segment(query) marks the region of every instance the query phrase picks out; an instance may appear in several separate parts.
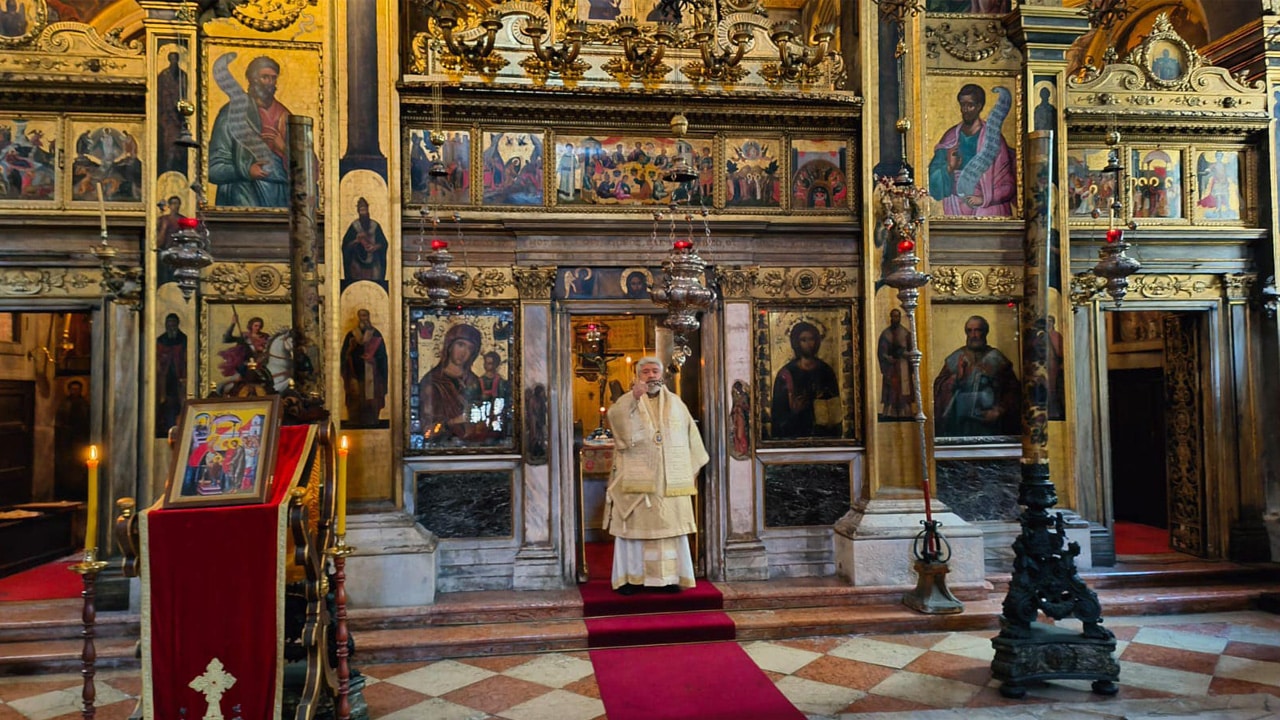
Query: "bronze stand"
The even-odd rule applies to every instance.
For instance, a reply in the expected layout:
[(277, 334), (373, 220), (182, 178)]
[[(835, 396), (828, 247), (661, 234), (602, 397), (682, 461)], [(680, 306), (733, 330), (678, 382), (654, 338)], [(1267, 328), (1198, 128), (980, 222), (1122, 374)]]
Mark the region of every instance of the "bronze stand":
[(86, 720), (91, 720), (96, 716), (94, 678), (96, 674), (96, 651), (94, 642), (96, 617), (95, 597), (96, 593), (96, 579), (99, 572), (107, 567), (108, 562), (96, 560), (94, 550), (87, 550), (81, 563), (70, 566), (69, 570), (81, 574), (83, 581), (82, 597), (84, 601), (82, 615), (83, 628), (82, 632), (83, 644), (81, 659), (82, 663), (83, 688), (82, 693), (83, 704), (82, 717)]
[(337, 664), (338, 692), (335, 701), (335, 720), (350, 720), (351, 716), (350, 692), (349, 637), (347, 618), (345, 580), (345, 561), (357, 548), (346, 545), (344, 534), (337, 537), (335, 546), (326, 550), (325, 554), (333, 558), (335, 573), (334, 577), (335, 613), (335, 636)]
[(912, 547), (918, 581), (915, 589), (903, 595), (902, 602), (911, 609), (928, 614), (952, 614), (962, 612), (964, 606), (946, 587), (946, 576), (949, 572), (950, 547), (938, 530), (940, 523), (932, 517), (926, 426), (920, 377), (921, 352), (916, 339), (915, 311), (919, 304), (920, 289), (930, 281), (931, 276), (919, 270), (920, 258), (915, 252), (915, 239), (924, 222), (923, 210), (919, 203), (925, 193), (914, 185), (911, 169), (904, 157), (897, 178), (882, 180), (878, 189), (887, 212), (882, 224), (890, 231), (890, 241), (897, 240), (898, 255), (891, 261), (890, 272), (882, 277), (883, 284), (896, 289), (906, 324), (909, 341), (907, 356), (911, 369), (918, 441), (917, 448), (926, 517)]
[[(1023, 344), (1023, 453), (1018, 501), (1025, 508), (1019, 517), (1020, 532), (1013, 544), (1014, 560), (1008, 592), (1002, 604), (1001, 631), (992, 641), (995, 654), (991, 665), (993, 677), (1001, 681), (1000, 694), (1011, 699), (1025, 696), (1028, 684), (1055, 679), (1091, 679), (1094, 694), (1116, 695), (1120, 667), (1115, 657), (1116, 637), (1102, 625), (1102, 609), (1097, 596), (1078, 574), (1074, 559), (1082, 552), (1079, 544), (1068, 539), (1062, 512), (1052, 512), (1058, 501), (1049, 461), (1049, 394), (1036, 388), (1048, 388), (1050, 341), (1048, 320), (1050, 245), (1054, 226), (1051, 176), (1055, 146), (1051, 130), (1029, 133), (1027, 177), (1046, 179), (1029, 199), (1029, 223), (1025, 249), (1029, 267), (1024, 281)], [(1111, 227), (1105, 236), (1109, 247), (1095, 273), (1107, 279), (1106, 290), (1119, 302), (1128, 283), (1125, 278), (1138, 269), (1138, 263), (1124, 255), (1123, 233), (1114, 223), (1122, 207), (1117, 198), (1111, 205)], [(1104, 172), (1116, 174), (1116, 187), (1124, 187), (1118, 149), (1119, 133), (1111, 132), (1107, 143), (1112, 146)], [(1081, 633), (1038, 621), (1041, 612), (1057, 621), (1073, 616), (1084, 624)]]

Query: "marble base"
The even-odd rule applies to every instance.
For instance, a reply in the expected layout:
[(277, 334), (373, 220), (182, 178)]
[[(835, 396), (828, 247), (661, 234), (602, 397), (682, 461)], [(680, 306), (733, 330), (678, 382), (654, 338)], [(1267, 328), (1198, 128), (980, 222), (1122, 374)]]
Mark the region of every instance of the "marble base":
[(418, 525), (411, 516), (402, 512), (354, 515), (348, 518), (346, 542), (357, 549), (346, 561), (346, 570), (349, 604), (353, 608), (397, 607), (430, 605), (434, 603), (438, 570), (437, 541), (435, 536)]
[(559, 554), (551, 547), (526, 546), (517, 552), (513, 568), (512, 586), (514, 590), (558, 590), (564, 588), (566, 584), (562, 572)]
[[(895, 586), (914, 587), (917, 581), (912, 550), (913, 542), (922, 529), (921, 521), (925, 519), (922, 499), (904, 500), (873, 500), (860, 503), (836, 524), (834, 538), (837, 575), (855, 586)], [(955, 584), (985, 582), (983, 531), (948, 510), (935, 506), (934, 519), (941, 523), (940, 532), (951, 547), (948, 581)]]
[(725, 549), (725, 580), (730, 582), (743, 581), (764, 581), (769, 579), (769, 566), (767, 550), (763, 542), (757, 538), (739, 540), (729, 539)]

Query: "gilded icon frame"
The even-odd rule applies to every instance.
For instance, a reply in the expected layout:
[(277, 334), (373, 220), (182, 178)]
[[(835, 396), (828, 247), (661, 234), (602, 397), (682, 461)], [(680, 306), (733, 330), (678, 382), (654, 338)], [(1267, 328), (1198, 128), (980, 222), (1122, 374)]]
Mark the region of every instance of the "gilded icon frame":
[(162, 503), (163, 508), (204, 507), (264, 503), (272, 487), (276, 444), (280, 421), (281, 403), (278, 394), (253, 398), (226, 398), (188, 399), (184, 404), (181, 421), (173, 438), (175, 451)]

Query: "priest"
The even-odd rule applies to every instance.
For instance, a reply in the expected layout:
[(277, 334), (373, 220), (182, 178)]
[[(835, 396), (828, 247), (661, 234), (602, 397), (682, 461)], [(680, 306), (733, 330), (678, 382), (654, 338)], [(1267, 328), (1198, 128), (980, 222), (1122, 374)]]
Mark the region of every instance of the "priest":
[(636, 377), (630, 392), (623, 395), (608, 411), (608, 419), (614, 435), (615, 457), (606, 497), (604, 527), (615, 537), (612, 587), (620, 593), (631, 594), (645, 587), (674, 593), (696, 585), (688, 535), (696, 531), (692, 497), (697, 493), (697, 473), (709, 460), (697, 426), (684, 402), (663, 385), (663, 362), (652, 356), (640, 359), (635, 365)]

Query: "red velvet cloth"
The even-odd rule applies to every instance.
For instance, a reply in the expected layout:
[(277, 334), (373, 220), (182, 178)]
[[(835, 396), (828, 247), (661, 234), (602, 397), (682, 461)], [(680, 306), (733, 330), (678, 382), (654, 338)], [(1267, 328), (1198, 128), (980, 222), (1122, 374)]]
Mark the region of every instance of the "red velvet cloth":
[(263, 504), (183, 509), (151, 509), (145, 517), (144, 596), (144, 682), (149, 690), (147, 718), (203, 718), (207, 705), (204, 695), (189, 687), (192, 680), (204, 674), (211, 660), (217, 658), (236, 682), (222, 695), (221, 704), (225, 717), (276, 718), (281, 701), (284, 592), (285, 500), (309, 445), (311, 426), (281, 427), (269, 501)]

